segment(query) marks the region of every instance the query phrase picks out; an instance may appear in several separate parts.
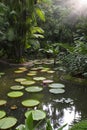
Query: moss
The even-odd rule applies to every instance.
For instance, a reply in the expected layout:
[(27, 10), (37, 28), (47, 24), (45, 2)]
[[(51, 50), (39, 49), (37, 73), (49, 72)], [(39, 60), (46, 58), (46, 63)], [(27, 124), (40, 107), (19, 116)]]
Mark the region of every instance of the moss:
[(85, 121), (82, 121), (74, 125), (70, 130), (87, 130), (87, 120), (83, 120)]

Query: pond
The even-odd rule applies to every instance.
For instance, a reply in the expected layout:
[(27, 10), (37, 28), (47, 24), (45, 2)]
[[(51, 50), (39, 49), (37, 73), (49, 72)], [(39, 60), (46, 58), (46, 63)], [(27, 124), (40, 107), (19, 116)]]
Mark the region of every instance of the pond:
[[(51, 60), (50, 62), (46, 61), (40, 62), (36, 60), (35, 62), (34, 60), (35, 65), (32, 67), (25, 67), (28, 68), (21, 72), (21, 73), (17, 71), (22, 69), (24, 68), (14, 67), (0, 66), (0, 72), (5, 72), (5, 76), (4, 74), (0, 79), (0, 99), (3, 99), (7, 101), (7, 104), (3, 106), (0, 106), (0, 110), (2, 110), (6, 111), (6, 115), (9, 116), (13, 116), (17, 118), (18, 120), (18, 124), (24, 123), (25, 116), (24, 115), (27, 110), (36, 109), (44, 110), (46, 113), (48, 119), (50, 119), (52, 124), (55, 129), (55, 130), (61, 126), (62, 126), (67, 123), (67, 125), (64, 129), (64, 130), (68, 130), (73, 124), (83, 119), (87, 119), (87, 100), (86, 102), (87, 96), (87, 85), (81, 84), (71, 81), (64, 80), (63, 81), (62, 76), (65, 75), (64, 73), (53, 68), (53, 65)], [(18, 98), (11, 98), (7, 96), (7, 93), (11, 92), (9, 91), (14, 91), (9, 87), (16, 85), (20, 85), (20, 83), (15, 81), (15, 79), (20, 78), (26, 78), (29, 80), (34, 80), (35, 77), (44, 77), (49, 80), (53, 80), (54, 83), (60, 83), (65, 85), (65, 89), (64, 87), (65, 93), (55, 94), (49, 92), (50, 89), (48, 84), (43, 84), (42, 80), (38, 81), (36, 80), (34, 85), (29, 85), (32, 86), (41, 86), (43, 89), (43, 91), (35, 93), (31, 93), (26, 91), (26, 87), (24, 84), (24, 88), (23, 90), (19, 90), (21, 91), (25, 94), (24, 95)], [(21, 103), (21, 102), (26, 99), (33, 99), (41, 101), (39, 102), (41, 103), (37, 106), (32, 108), (28, 108), (24, 107)], [(36, 75), (28, 75), (31, 71), (35, 71), (36, 73)], [(40, 124), (43, 125), (40, 127), (44, 129), (44, 123)], [(14, 108), (13, 110), (14, 106), (16, 106), (15, 109)], [(34, 69), (37, 68), (39, 69)], [(45, 72), (44, 70), (45, 67)]]

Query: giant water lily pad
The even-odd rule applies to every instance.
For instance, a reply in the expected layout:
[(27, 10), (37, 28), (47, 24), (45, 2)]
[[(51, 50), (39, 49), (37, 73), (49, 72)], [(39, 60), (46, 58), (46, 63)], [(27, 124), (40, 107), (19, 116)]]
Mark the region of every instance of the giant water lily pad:
[(4, 72), (0, 72), (0, 76), (2, 76), (6, 74)]
[(6, 112), (1, 110), (0, 113), (0, 119), (4, 117), (6, 114)]
[(49, 92), (55, 94), (60, 94), (65, 92), (65, 90), (63, 89), (50, 89)]
[(30, 72), (32, 73), (27, 73), (28, 76), (35, 76), (37, 74), (35, 73)]
[(51, 74), (55, 72), (56, 71), (50, 70), (46, 72), (49, 73)]
[(8, 102), (6, 100), (0, 100), (0, 106), (4, 105)]
[(26, 79), (24, 78), (16, 78), (15, 81), (18, 82), (26, 81)]
[(34, 77), (33, 79), (37, 81), (45, 80), (47, 78), (43, 77)]
[(40, 110), (30, 110), (32, 111), (27, 111), (25, 114), (26, 119), (28, 117), (30, 113), (32, 113), (33, 119), (33, 120), (37, 120), (36, 121), (44, 119), (46, 117), (46, 113), (44, 111)]
[(14, 71), (17, 75), (18, 74), (25, 72), (22, 70), (18, 70)]
[(30, 81), (32, 80), (28, 81), (30, 80), (24, 80), (26, 81), (22, 81), (21, 84), (24, 85), (31, 85), (35, 84), (35, 81)]
[(66, 86), (64, 84), (58, 83), (53, 83), (49, 85), (49, 87), (54, 88), (64, 88)]
[(8, 129), (12, 127), (17, 123), (17, 119), (13, 117), (6, 117), (2, 119), (0, 119), (0, 129), (3, 130)]
[(26, 71), (27, 71), (27, 68), (23, 67), (21, 67), (17, 69), (21, 70)]
[(32, 107), (37, 106), (40, 102), (38, 100), (28, 99), (23, 101), (22, 100), (22, 105), (26, 107)]
[(19, 85), (16, 85), (9, 87), (13, 90), (20, 90), (24, 89), (24, 86)]
[(33, 68), (30, 70), (34, 71), (38, 70), (38, 68)]
[(43, 90), (43, 88), (37, 86), (33, 86), (31, 87), (27, 87), (25, 90), (28, 92), (39, 92)]
[(6, 95), (8, 95), (8, 97), (14, 98), (21, 97), (23, 94), (23, 92), (19, 91), (14, 91), (10, 92)]

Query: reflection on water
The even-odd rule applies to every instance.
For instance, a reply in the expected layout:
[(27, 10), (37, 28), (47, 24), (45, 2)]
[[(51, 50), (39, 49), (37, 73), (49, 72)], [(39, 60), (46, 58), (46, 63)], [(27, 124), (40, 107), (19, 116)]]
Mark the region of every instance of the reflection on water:
[[(35, 109), (43, 109), (47, 114), (47, 118), (49, 118), (50, 119), (52, 124), (55, 129), (56, 130), (60, 127), (67, 123), (67, 125), (64, 129), (64, 130), (68, 130), (73, 124), (83, 119), (87, 119), (87, 101), (86, 103), (87, 95), (87, 90), (86, 86), (82, 85), (78, 85), (74, 83), (69, 83), (65, 81), (65, 82), (60, 80), (58, 73), (56, 72), (53, 74), (49, 74), (45, 72), (40, 73), (38, 70), (37, 75), (38, 76), (43, 76), (47, 78), (47, 79), (51, 79), (55, 81), (57, 84), (57, 82), (65, 84), (65, 93), (56, 95), (49, 93), (49, 89), (48, 86), (43, 86), (41, 81), (36, 83), (35, 85), (42, 85), (43, 87), (43, 92), (37, 93), (32, 94), (25, 91), (26, 90), (21, 90), (24, 92), (24, 96), (19, 98), (19, 100), (17, 99), (11, 99), (7, 97), (7, 93), (12, 90), (10, 90), (10, 86), (18, 84), (18, 83), (15, 82), (14, 79), (20, 77), (29, 78), (29, 77), (26, 76), (27, 72), (26, 72), (22, 74), (15, 74), (14, 71), (18, 68), (10, 68), (6, 69), (3, 69), (3, 72), (4, 70), (6, 74), (0, 79), (0, 99), (6, 99), (8, 103), (4, 107), (0, 107), (1, 111), (2, 110), (4, 109), (7, 113), (7, 116), (16, 116), (14, 117), (18, 118), (18, 124), (24, 122), (24, 114), (27, 109), (21, 105), (21, 101), (25, 99), (31, 98), (36, 99), (40, 101), (40, 105), (34, 108)], [(16, 110), (11, 110), (11, 106), (12, 106), (16, 104), (17, 108)], [(44, 126), (43, 125), (43, 130), (44, 130)], [(31, 80), (32, 78), (32, 77), (30, 78)], [(1, 68), (0, 70), (2, 70)]]

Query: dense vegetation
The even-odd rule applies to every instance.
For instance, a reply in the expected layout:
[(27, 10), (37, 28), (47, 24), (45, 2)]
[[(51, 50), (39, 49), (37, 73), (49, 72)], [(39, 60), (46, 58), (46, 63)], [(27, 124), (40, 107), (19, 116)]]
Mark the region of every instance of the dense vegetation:
[(67, 1), (65, 5), (61, 0), (52, 2), (51, 0), (47, 1), (33, 1), (29, 0), (23, 1), (24, 0), (16, 1), (14, 3), (14, 0), (10, 1), (6, 1), (2, 0), (0, 4), (0, 57), (7, 59), (9, 59), (15, 62), (21, 62), (25, 61), (24, 59), (33, 57), (38, 58), (42, 57), (42, 58), (46, 57), (49, 58), (50, 57), (54, 58), (54, 64), (56, 64), (56, 60), (59, 60), (60, 56), (62, 56), (62, 65), (67, 68), (70, 73), (74, 75), (86, 76), (87, 62), (87, 42), (86, 44), (87, 38), (87, 18), (83, 11), (78, 15), (73, 13), (74, 8), (72, 3), (70, 6), (67, 3), (70, 1)]

